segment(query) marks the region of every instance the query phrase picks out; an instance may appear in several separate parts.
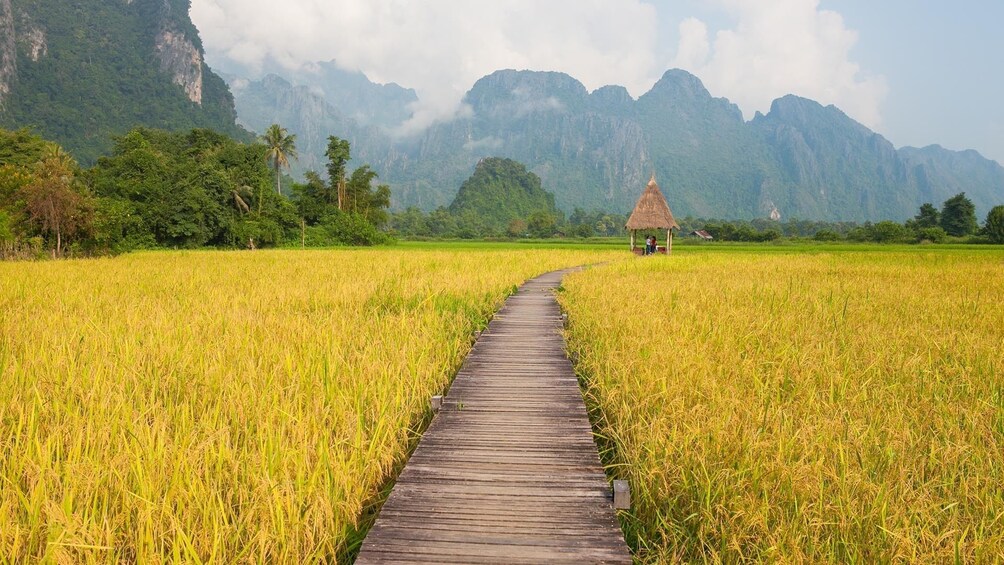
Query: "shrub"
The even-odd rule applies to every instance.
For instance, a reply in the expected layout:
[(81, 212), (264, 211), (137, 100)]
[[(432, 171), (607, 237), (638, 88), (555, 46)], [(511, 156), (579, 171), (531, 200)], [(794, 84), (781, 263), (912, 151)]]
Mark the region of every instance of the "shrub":
[(932, 227), (922, 228), (917, 231), (917, 241), (920, 242), (943, 243), (947, 239), (948, 235), (941, 227), (936, 226)]
[(389, 243), (391, 239), (387, 234), (379, 231), (360, 214), (339, 212), (325, 217), (319, 225), (308, 230), (310, 236), (308, 243), (315, 246), (349, 245), (354, 246), (369, 246)]
[(817, 241), (821, 241), (830, 242), (839, 241), (844, 238), (840, 234), (833, 230), (827, 229), (824, 229), (817, 231), (813, 238)]
[(908, 235), (907, 229), (901, 224), (891, 221), (881, 221), (873, 225), (870, 230), (870, 240), (881, 243), (892, 243), (906, 240)]

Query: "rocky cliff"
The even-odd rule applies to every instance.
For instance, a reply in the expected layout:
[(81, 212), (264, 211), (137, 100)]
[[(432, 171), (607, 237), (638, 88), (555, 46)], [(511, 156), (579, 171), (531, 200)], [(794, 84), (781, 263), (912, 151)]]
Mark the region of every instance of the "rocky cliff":
[(418, 101), (415, 91), (395, 84), (378, 84), (371, 82), (362, 72), (342, 70), (334, 60), (305, 67), (291, 74), (285, 71), (281, 74), (288, 74), (292, 85), (309, 87), (312, 92), (321, 96), (344, 116), (362, 126), (373, 126), (390, 130), (396, 128), (412, 116), (411, 105)]
[(190, 101), (201, 105), (203, 96), (204, 82), (204, 73), (211, 72), (206, 68), (200, 39), (196, 29), (189, 18), (190, 0), (139, 0), (141, 16), (147, 26), (147, 33), (153, 34), (153, 53), (160, 64), (160, 71), (171, 78), (172, 82), (181, 88)]
[(17, 62), (16, 39), (12, 6), (10, 0), (0, 0), (0, 107), (1, 109), (6, 98), (10, 93), (14, 81), (17, 75)]
[(327, 161), (325, 155), (329, 136), (336, 135), (349, 141), (352, 147), (353, 167), (366, 163), (387, 162), (394, 158), (395, 152), (391, 138), (376, 126), (360, 124), (356, 119), (348, 117), (328, 102), (326, 98), (315, 89), (304, 85), (294, 86), (286, 80), (275, 75), (268, 75), (259, 81), (250, 81), (243, 79), (230, 79), (230, 84), (235, 96), (237, 110), (243, 126), (254, 132), (264, 132), (271, 124), (278, 123), (297, 136), (298, 159), (291, 163), (292, 174), (298, 177), (308, 170), (324, 172)]
[(184, 34), (174, 30), (164, 29), (157, 34), (154, 47), (162, 71), (171, 76), (173, 82), (183, 89), (189, 100), (201, 106), (203, 94), (203, 58), (202, 54), (191, 41), (186, 38)]

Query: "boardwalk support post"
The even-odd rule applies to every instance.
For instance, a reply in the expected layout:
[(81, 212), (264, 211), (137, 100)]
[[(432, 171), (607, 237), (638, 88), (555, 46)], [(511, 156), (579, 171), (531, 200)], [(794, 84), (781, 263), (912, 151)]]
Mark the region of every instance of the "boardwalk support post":
[(613, 480), (614, 508), (618, 510), (629, 510), (631, 506), (630, 499), (630, 490), (628, 481), (622, 480)]
[(443, 401), (443, 395), (436, 395), (431, 397), (431, 400), (430, 404), (433, 412), (437, 413), (441, 410)]

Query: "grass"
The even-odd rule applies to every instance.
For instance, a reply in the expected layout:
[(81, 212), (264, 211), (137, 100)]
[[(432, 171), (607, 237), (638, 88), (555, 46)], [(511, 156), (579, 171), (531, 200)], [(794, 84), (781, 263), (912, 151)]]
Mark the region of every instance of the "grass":
[(1004, 458), (1004, 252), (999, 248), (964, 248), (812, 246), (794, 249), (759, 247), (682, 251), (677, 255), (620, 262), (567, 277), (561, 301), (570, 315), (569, 335), (611, 475), (631, 481), (634, 506), (621, 520), (640, 562), (724, 562), (747, 561), (814, 562), (991, 562), (1004, 560)]
[(32, 263), (0, 263), (0, 525), (0, 562), (295, 562), (349, 560), (367, 526), (365, 521), (405, 458), (428, 415), (429, 397), (443, 391), (470, 347), (472, 331), (482, 328), (503, 299), (528, 277), (559, 268), (616, 257), (596, 251), (486, 247), (479, 249), (139, 253), (112, 259)]

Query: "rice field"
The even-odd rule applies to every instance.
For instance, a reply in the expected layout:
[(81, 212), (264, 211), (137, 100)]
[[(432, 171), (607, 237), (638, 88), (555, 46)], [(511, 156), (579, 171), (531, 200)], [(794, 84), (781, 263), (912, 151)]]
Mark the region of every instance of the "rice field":
[(567, 277), (561, 301), (569, 313), (569, 339), (595, 420), (605, 461), (616, 477), (631, 481), (633, 510), (620, 516), (629, 542), (641, 562), (873, 562), (980, 563), (1004, 561), (1004, 252), (1000, 249), (860, 248), (856, 251), (758, 252), (740, 248), (711, 253), (695, 252), (616, 263)]
[(470, 348), (472, 332), (483, 326), (505, 297), (528, 277), (558, 268), (606, 260), (623, 254), (574, 250), (176, 252), (142, 253), (101, 260), (0, 264), (0, 562), (254, 562), (285, 563), (346, 561), (357, 547), (369, 513), (428, 418), (429, 397), (442, 391)]
[(632, 259), (621, 251), (502, 249), (141, 253), (112, 259), (0, 265), (0, 562), (293, 562), (350, 560), (373, 510), (428, 419), (428, 398), (444, 389), (472, 343), (470, 339), (520, 281), (565, 266), (627, 258), (568, 277), (560, 299), (570, 314), (569, 336), (611, 475), (631, 481), (634, 504), (621, 521), (639, 562), (844, 561), (1004, 562), (1004, 252), (998, 249), (859, 248), (852, 250), (741, 248), (682, 249), (678, 256)]

